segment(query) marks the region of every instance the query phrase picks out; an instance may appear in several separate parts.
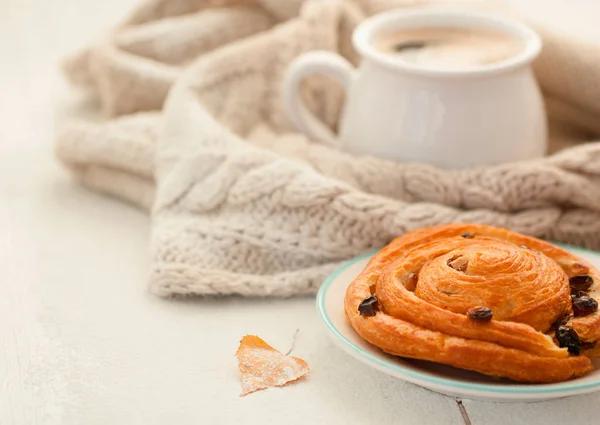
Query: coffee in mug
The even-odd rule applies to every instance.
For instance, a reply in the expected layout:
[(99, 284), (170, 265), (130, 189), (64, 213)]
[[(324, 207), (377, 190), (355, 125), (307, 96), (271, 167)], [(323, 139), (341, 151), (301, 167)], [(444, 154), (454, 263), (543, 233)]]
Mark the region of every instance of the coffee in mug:
[(398, 59), (421, 67), (445, 70), (457, 70), (482, 67), (507, 60), (515, 56), (524, 50), (525, 46), (524, 42), (516, 37), (505, 33), (481, 28), (441, 27), (424, 28), (409, 28), (383, 33), (375, 37), (374, 45), (377, 49)]
[[(369, 18), (357, 27), (352, 38), (355, 49), (362, 57), (358, 69), (340, 55), (325, 51), (308, 52), (297, 58), (290, 66), (283, 85), (283, 101), (291, 122), (312, 139), (356, 155), (369, 155), (402, 162), (426, 163), (447, 168), (473, 167), (538, 158), (544, 154), (546, 145), (546, 118), (541, 94), (530, 65), (541, 50), (541, 40), (535, 32), (523, 24), (502, 15), (463, 10), (427, 7), (411, 9), (396, 9)], [(300, 93), (301, 82), (313, 74), (323, 75), (339, 82), (346, 92), (345, 102), (336, 134), (307, 108)]]

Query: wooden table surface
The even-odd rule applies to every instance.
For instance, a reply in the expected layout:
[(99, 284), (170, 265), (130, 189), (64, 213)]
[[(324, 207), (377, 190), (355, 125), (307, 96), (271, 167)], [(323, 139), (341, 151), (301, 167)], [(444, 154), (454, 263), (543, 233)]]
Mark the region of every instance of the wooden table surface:
[[(67, 92), (56, 68), (60, 57), (95, 38), (123, 16), (134, 0), (2, 0), (0, 7), (0, 425), (57, 424), (77, 425), (226, 424), (464, 424), (456, 400), (383, 375), (356, 362), (332, 345), (317, 318), (312, 297), (283, 300), (248, 300), (237, 298), (166, 302), (147, 293), (149, 219), (146, 214), (126, 205), (81, 189), (54, 160), (52, 150), (55, 104)], [(287, 350), (295, 330), (300, 328), (294, 354), (307, 360), (313, 369), (308, 379), (290, 387), (265, 391), (241, 398), (234, 355), (240, 336), (255, 332), (280, 350)], [(470, 423), (479, 425), (536, 424), (599, 424), (600, 394), (532, 404), (500, 404), (463, 401)], [(600, 8), (593, 0), (574, 2), (526, 2), (521, 6), (536, 11), (534, 3), (541, 4), (544, 12), (560, 23), (567, 17), (596, 31)]]

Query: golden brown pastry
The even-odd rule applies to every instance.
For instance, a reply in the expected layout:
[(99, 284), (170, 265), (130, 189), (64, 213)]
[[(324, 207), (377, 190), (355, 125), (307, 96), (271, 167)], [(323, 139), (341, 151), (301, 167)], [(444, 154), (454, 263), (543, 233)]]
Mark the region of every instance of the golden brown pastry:
[(470, 224), (453, 224), (414, 231), (396, 239), (374, 256), (364, 270), (348, 288), (345, 299), (345, 311), (349, 321), (358, 334), (370, 343), (393, 355), (437, 362), (494, 376), (526, 382), (557, 382), (581, 376), (593, 370), (590, 358), (600, 355), (596, 344), (600, 338), (600, 315), (597, 302), (600, 298), (600, 272), (589, 263), (550, 243), (495, 227)]

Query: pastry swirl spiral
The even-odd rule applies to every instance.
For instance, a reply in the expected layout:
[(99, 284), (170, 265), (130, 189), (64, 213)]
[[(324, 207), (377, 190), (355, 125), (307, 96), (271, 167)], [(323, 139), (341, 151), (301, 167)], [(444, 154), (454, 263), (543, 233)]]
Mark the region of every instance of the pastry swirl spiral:
[[(345, 312), (352, 326), (359, 335), (370, 343), (393, 355), (432, 361), (497, 377), (503, 377), (525, 382), (557, 382), (584, 375), (593, 369), (590, 358), (600, 355), (596, 344), (600, 338), (600, 317), (595, 300), (600, 300), (600, 273), (589, 263), (550, 243), (503, 229), (488, 226), (468, 224), (453, 224), (414, 231), (396, 239), (374, 256), (366, 267), (347, 289), (345, 300)], [(574, 317), (573, 305), (576, 301), (588, 310)], [(577, 279), (585, 284), (582, 292), (573, 287)]]

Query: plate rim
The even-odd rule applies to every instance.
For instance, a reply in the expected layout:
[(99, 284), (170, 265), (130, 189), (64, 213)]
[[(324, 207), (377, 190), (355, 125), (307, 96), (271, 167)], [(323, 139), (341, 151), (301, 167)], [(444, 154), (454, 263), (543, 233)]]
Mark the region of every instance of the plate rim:
[[(322, 320), (329, 331), (350, 350), (353, 351), (354, 357), (364, 357), (377, 369), (390, 371), (395, 375), (410, 378), (410, 382), (421, 381), (438, 388), (444, 387), (454, 390), (463, 390), (481, 393), (494, 394), (516, 394), (545, 395), (569, 392), (579, 392), (595, 388), (600, 388), (600, 379), (592, 382), (578, 383), (569, 381), (549, 384), (512, 384), (499, 386), (488, 384), (462, 382), (449, 378), (428, 375), (419, 371), (415, 371), (381, 358), (356, 345), (343, 335), (334, 324), (329, 315), (325, 306), (325, 300), (328, 289), (341, 273), (357, 262), (372, 257), (380, 250), (373, 250), (356, 257), (346, 262), (336, 269), (327, 277), (318, 291), (316, 299), (317, 309)], [(553, 242), (557, 246), (576, 252), (592, 254), (600, 257), (600, 252), (566, 244)]]

